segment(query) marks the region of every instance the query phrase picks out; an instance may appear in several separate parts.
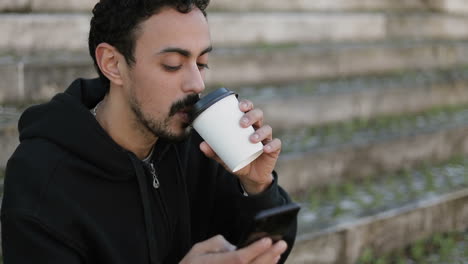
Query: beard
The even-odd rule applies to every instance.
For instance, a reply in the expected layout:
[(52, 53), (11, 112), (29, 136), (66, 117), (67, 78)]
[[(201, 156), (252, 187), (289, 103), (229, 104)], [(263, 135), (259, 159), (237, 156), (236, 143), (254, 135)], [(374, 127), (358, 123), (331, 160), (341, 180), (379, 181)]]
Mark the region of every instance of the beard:
[(157, 119), (148, 115), (145, 115), (142, 109), (141, 104), (133, 93), (130, 99), (130, 106), (136, 117), (138, 123), (144, 128), (155, 136), (169, 141), (176, 142), (182, 141), (186, 139), (190, 133), (191, 127), (189, 123), (181, 123), (179, 128), (175, 131), (175, 129), (170, 127), (170, 124), (173, 119), (172, 118), (181, 110), (191, 107), (199, 100), (199, 96), (195, 94), (189, 95), (181, 100), (173, 103), (170, 108), (168, 116), (160, 119)]

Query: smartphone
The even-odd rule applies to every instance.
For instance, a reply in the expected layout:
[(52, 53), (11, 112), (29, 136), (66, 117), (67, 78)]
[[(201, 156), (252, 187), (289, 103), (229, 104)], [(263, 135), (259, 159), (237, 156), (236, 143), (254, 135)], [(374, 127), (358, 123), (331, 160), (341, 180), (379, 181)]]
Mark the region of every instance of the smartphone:
[(300, 209), (300, 205), (295, 203), (290, 203), (285, 205), (264, 210), (256, 214), (250, 227), (243, 235), (241, 241), (238, 245), (238, 249), (239, 248), (245, 247), (258, 240), (265, 237), (269, 237), (275, 242), (281, 240), (288, 227), (297, 220), (297, 215)]

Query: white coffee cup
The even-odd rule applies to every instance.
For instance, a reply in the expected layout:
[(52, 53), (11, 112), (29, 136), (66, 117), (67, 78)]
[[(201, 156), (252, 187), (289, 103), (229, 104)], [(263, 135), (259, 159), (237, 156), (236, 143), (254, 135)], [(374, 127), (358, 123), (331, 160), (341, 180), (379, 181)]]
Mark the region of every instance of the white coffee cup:
[(228, 166), (231, 171), (235, 172), (245, 167), (253, 161), (263, 153), (263, 145), (261, 142), (257, 143), (250, 142), (250, 136), (255, 132), (252, 126), (245, 128), (241, 127), (240, 120), (244, 114), (239, 108), (239, 102), (236, 97), (235, 93), (225, 88), (220, 88), (210, 93), (203, 97), (196, 103), (192, 112), (193, 127), (223, 161)]

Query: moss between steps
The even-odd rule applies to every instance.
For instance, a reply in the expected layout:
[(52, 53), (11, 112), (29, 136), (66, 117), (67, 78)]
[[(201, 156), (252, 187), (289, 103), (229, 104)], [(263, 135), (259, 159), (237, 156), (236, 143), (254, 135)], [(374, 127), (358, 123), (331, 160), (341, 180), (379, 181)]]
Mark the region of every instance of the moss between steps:
[(281, 97), (311, 95), (362, 90), (367, 88), (374, 89), (384, 89), (394, 87), (410, 87), (419, 84), (426, 86), (438, 83), (445, 83), (455, 81), (468, 80), (468, 65), (461, 65), (459, 66), (442, 69), (411, 70), (397, 71), (369, 75), (349, 76), (335, 76), (331, 78), (323, 78), (314, 80), (273, 84), (246, 85), (238, 87), (230, 87), (238, 92), (241, 97), (252, 99), (265, 99)]
[(331, 146), (347, 144), (357, 141), (362, 142), (362, 140), (368, 141), (408, 134), (413, 134), (418, 131), (441, 128), (445, 126), (462, 125), (468, 125), (468, 105), (450, 106), (436, 107), (420, 113), (401, 115), (383, 116), (372, 119), (356, 119), (349, 121), (313, 127), (307, 127), (299, 129), (281, 131), (277, 134), (283, 141), (283, 153), (298, 152), (305, 152), (314, 149)]
[(468, 230), (465, 232), (455, 232), (435, 234), (430, 238), (418, 241), (407, 247), (383, 256), (377, 256), (373, 254), (372, 249), (368, 248), (364, 250), (357, 263), (358, 264), (399, 264), (414, 263), (437, 264), (468, 264)]
[(403, 206), (416, 202), (421, 201), (463, 189), (468, 188), (468, 156), (458, 156), (439, 164), (428, 164), (412, 170), (403, 170), (399, 172), (370, 177), (360, 180), (349, 181), (341, 184), (334, 184), (321, 188), (312, 188), (307, 192), (295, 195), (293, 199), (302, 204), (302, 208), (299, 220), (300, 228), (306, 231), (316, 231), (345, 222)]

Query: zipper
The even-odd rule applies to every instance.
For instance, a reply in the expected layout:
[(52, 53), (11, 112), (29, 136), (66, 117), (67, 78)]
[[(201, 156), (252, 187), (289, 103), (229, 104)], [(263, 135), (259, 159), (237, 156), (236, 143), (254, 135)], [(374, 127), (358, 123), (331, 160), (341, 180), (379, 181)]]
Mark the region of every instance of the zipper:
[(160, 183), (154, 167), (153, 163), (149, 163), (150, 167), (150, 172), (153, 178), (153, 186), (156, 190), (157, 189), (160, 187)]
[(149, 166), (150, 172), (153, 178), (153, 185), (154, 189), (158, 190), (158, 191), (156, 191), (157, 198), (155, 199), (158, 204), (159, 202), (159, 207), (161, 208), (163, 217), (167, 226), (168, 230), (171, 230), (171, 224), (169, 220), (168, 211), (167, 207), (162, 196), (162, 194), (160, 190), (159, 191), (160, 183), (153, 163), (151, 162), (150, 161)]

